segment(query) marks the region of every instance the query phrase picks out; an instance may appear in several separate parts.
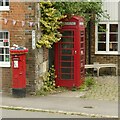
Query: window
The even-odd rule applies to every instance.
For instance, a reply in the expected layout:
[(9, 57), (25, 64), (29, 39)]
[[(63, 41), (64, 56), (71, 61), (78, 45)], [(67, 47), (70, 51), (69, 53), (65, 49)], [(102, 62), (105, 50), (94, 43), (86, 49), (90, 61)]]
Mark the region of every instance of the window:
[(112, 23), (101, 23), (96, 26), (96, 47), (95, 47), (96, 49), (95, 53), (98, 54), (118, 54), (118, 23), (114, 23), (110, 22)]
[(9, 0), (0, 0), (0, 11), (4, 11), (9, 10)]
[(7, 31), (0, 31), (0, 67), (10, 67), (10, 55), (9, 48), (10, 48), (9, 45), (10, 47), (9, 42), (9, 32)]

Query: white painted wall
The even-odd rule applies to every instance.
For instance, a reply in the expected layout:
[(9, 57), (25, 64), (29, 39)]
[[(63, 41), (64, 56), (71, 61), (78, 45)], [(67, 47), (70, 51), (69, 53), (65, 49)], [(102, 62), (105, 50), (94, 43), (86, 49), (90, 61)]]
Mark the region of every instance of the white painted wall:
[(118, 4), (119, 0), (115, 0), (113, 3), (112, 0), (103, 0), (103, 10), (107, 10), (108, 15), (109, 13), (110, 19), (111, 20), (109, 20), (105, 18), (101, 18), (101, 21), (110, 21), (113, 22), (111, 21), (118, 22)]
[(118, 53), (120, 56), (120, 0), (102, 0), (103, 4), (103, 9), (104, 11), (107, 10), (108, 15), (109, 13), (110, 19), (105, 18), (101, 18), (101, 22), (118, 22)]
[(118, 47), (118, 52), (120, 56), (120, 2), (119, 0), (118, 9), (118, 38), (119, 42)]

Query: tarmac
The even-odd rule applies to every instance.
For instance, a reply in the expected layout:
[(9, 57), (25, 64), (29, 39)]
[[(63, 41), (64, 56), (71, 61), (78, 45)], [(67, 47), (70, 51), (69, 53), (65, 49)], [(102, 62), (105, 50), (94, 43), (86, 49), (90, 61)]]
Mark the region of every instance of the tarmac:
[(53, 95), (41, 96), (33, 96), (27, 95), (26, 97), (22, 98), (16, 98), (9, 94), (0, 93), (2, 98), (2, 103), (0, 106), (0, 108), (5, 109), (24, 110), (30, 111), (45, 112), (54, 113), (65, 114), (76, 115), (80, 115), (84, 117), (93, 118), (118, 118), (118, 102), (116, 101), (101, 100), (89, 99), (80, 98), (84, 93), (76, 91), (66, 91), (66, 92), (54, 94)]

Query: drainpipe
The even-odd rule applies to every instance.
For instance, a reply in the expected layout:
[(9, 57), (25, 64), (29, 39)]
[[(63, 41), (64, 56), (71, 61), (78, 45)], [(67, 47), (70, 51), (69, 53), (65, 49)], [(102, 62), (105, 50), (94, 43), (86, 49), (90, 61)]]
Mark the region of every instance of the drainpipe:
[(91, 64), (91, 19), (88, 23), (88, 64)]

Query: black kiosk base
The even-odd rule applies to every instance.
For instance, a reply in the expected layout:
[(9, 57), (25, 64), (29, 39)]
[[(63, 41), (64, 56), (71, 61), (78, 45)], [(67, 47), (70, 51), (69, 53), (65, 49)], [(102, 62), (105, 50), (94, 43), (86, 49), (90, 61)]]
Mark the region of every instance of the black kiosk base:
[(26, 97), (26, 88), (21, 88), (23, 89), (12, 89), (12, 93), (13, 97), (21, 98), (22, 97)]

